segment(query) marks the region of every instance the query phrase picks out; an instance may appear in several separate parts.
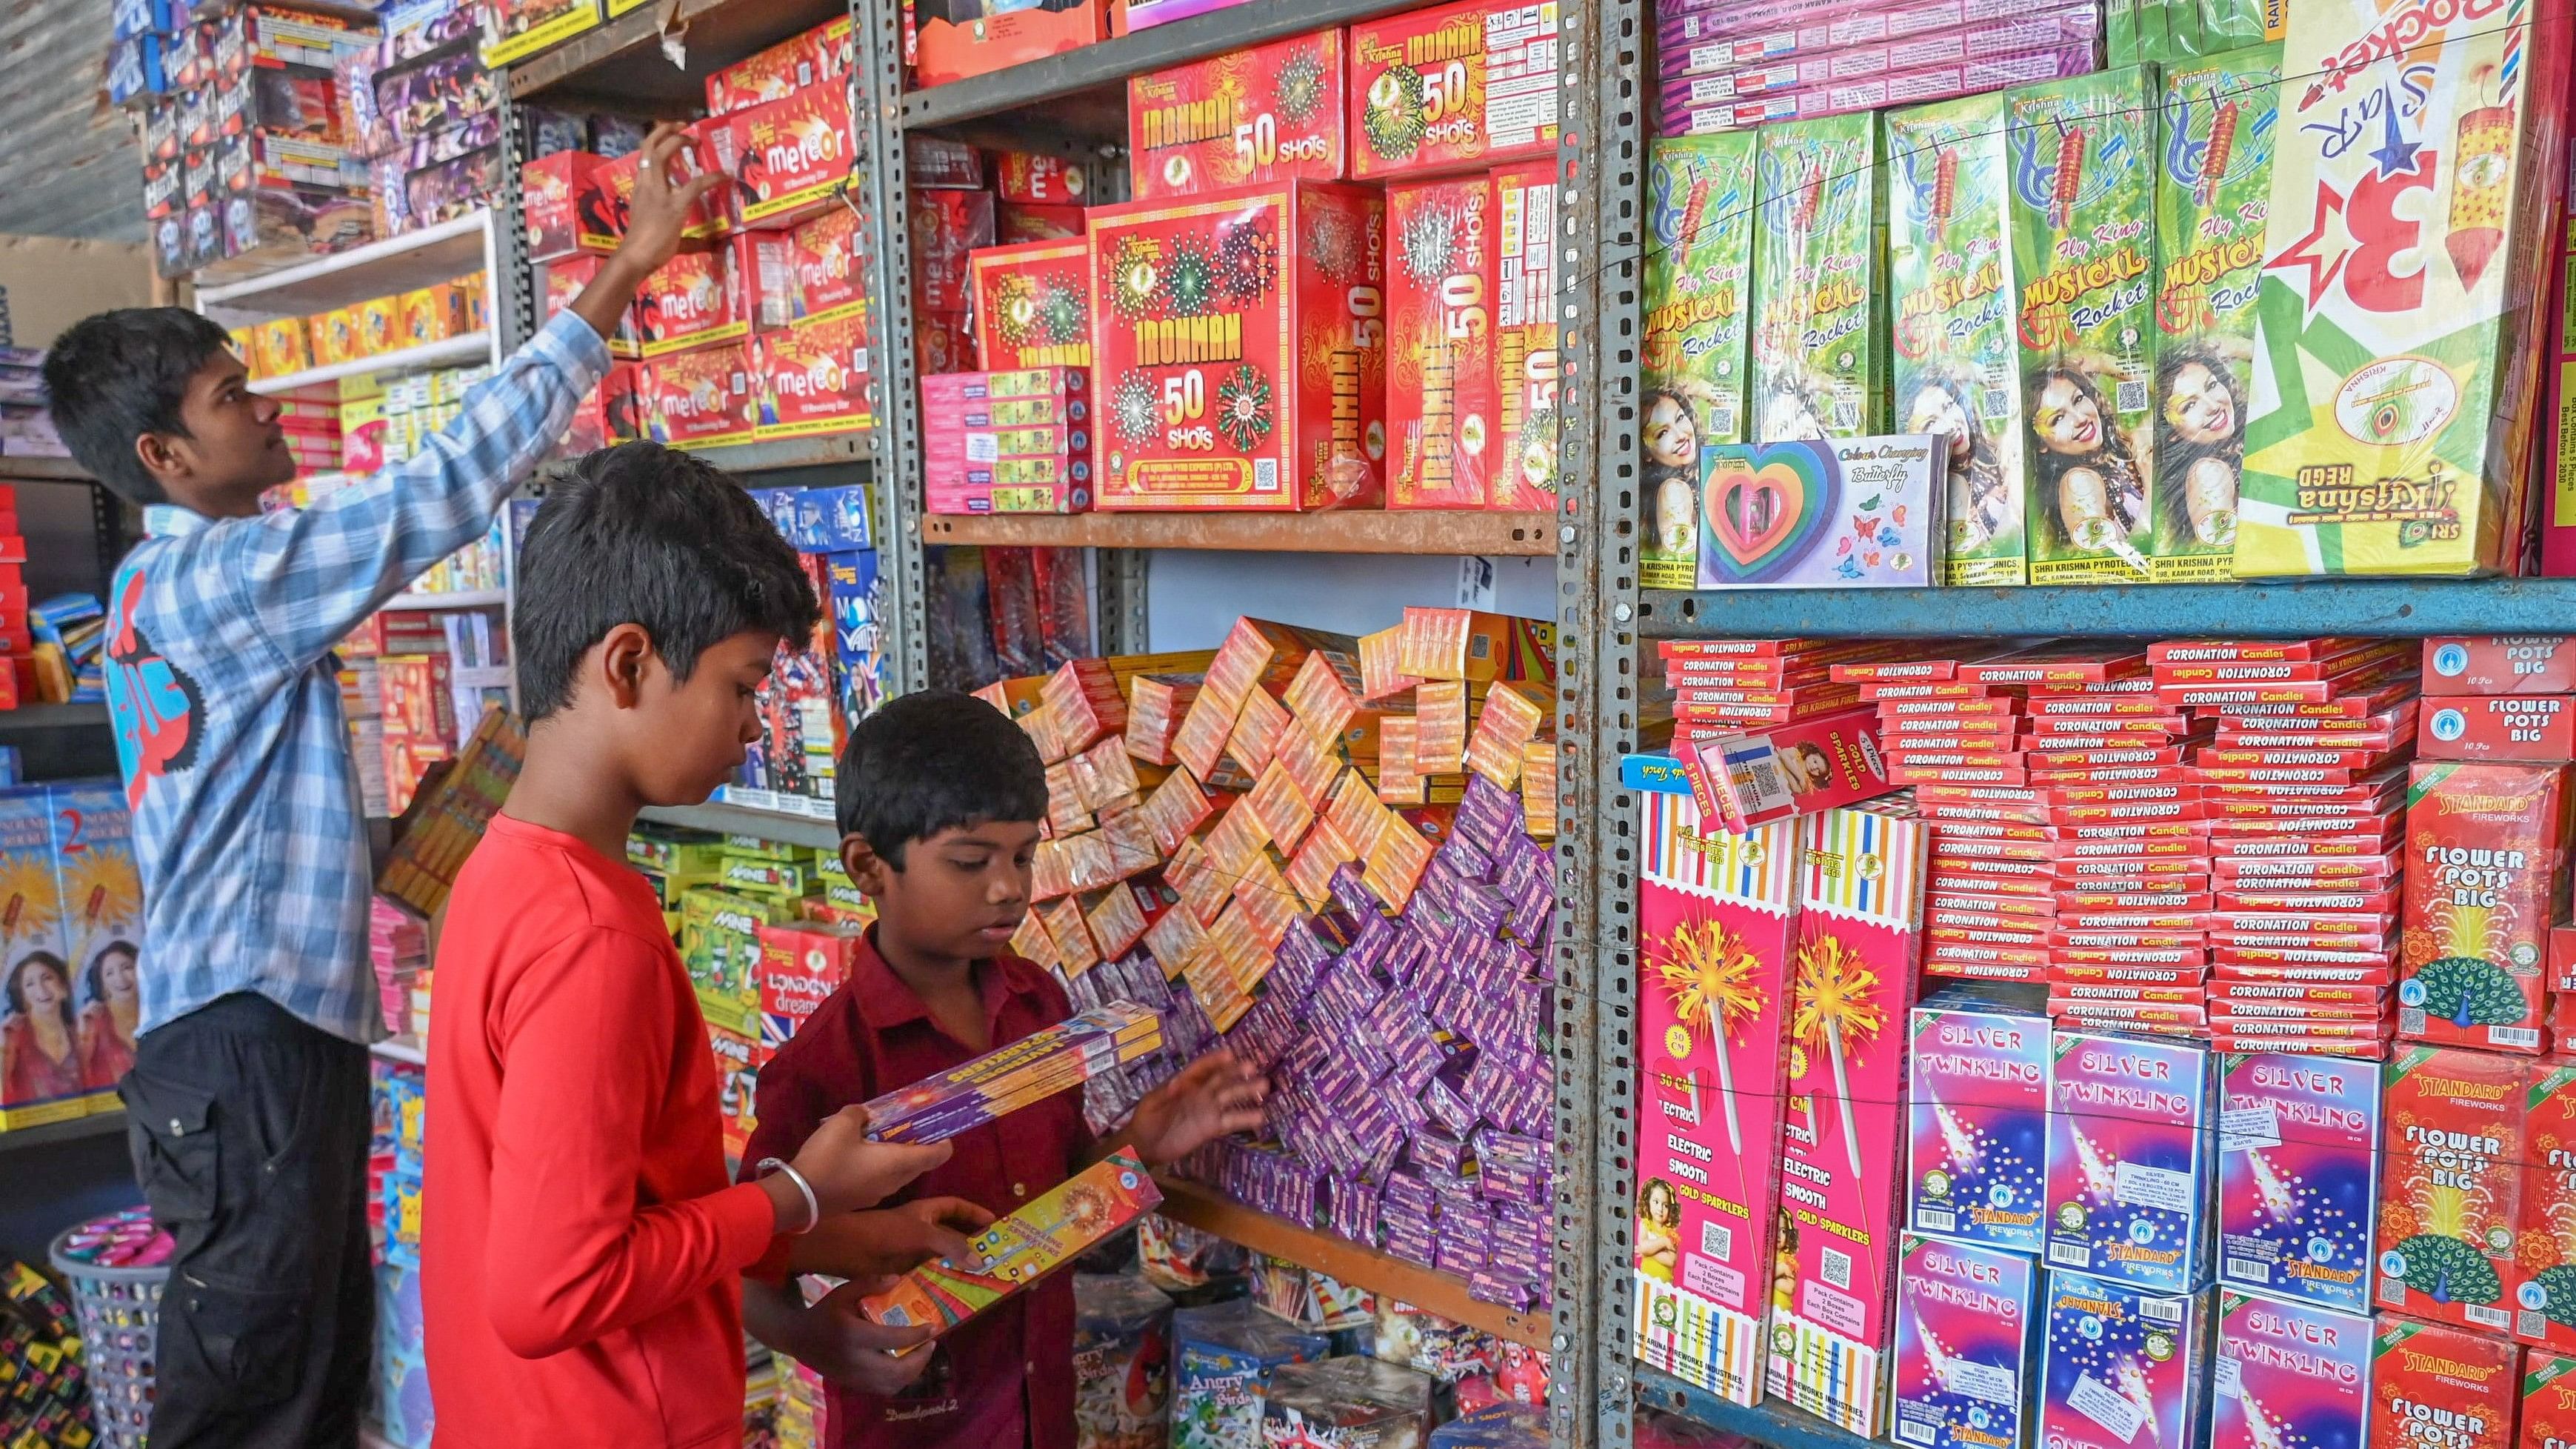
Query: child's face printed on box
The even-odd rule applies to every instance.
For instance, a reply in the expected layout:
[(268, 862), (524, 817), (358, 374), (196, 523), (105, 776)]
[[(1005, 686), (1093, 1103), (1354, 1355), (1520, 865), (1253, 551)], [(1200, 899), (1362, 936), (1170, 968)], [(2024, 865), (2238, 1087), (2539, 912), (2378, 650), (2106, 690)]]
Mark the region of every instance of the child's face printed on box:
[(2236, 424), (2235, 400), (2227, 382), (2208, 366), (2194, 361), (2176, 370), (2170, 392), (2164, 402), (2166, 419), (2180, 439), (2197, 445), (2224, 442), (2233, 435)]
[(2031, 424), (2043, 447), (2053, 453), (2080, 455), (2095, 451), (2102, 443), (2102, 421), (2097, 404), (2072, 378), (2061, 376), (2050, 379), (2041, 389)]

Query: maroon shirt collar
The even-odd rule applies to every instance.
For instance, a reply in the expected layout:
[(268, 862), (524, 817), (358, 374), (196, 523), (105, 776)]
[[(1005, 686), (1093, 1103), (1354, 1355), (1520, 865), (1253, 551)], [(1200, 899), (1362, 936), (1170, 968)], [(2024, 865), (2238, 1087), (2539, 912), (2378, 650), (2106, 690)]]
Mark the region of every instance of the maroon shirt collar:
[[(850, 992), (866, 1026), (880, 1034), (917, 1020), (938, 1028), (927, 1006), (915, 990), (890, 968), (876, 947), (877, 926), (868, 926), (853, 966)], [(1034, 978), (1041, 968), (1004, 951), (975, 973), (989, 1039), (997, 1041), (1002, 1009), (1014, 997), (1043, 1001), (1043, 992)]]

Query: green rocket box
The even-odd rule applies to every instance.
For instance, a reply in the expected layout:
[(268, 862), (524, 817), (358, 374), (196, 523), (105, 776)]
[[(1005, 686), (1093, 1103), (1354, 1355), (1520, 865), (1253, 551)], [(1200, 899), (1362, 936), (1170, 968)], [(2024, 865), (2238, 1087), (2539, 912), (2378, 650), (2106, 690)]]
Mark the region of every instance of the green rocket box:
[(1877, 118), (1860, 113), (1759, 128), (1753, 247), (1754, 320), (1751, 336), (1751, 442), (1759, 443), (1854, 437), (1884, 432), (1887, 379), (1884, 275), (1885, 188), (1878, 183)]
[(2254, 373), (2257, 410), (2248, 427), (2235, 571), (2240, 578), (2321, 575), (2465, 575), (2511, 567), (2536, 397), (2540, 208), (2561, 157), (2566, 7), (2521, 0), (2300, 0), (2290, 11), (2283, 61), (2279, 149), (2271, 176), (2268, 257), (2260, 282)]
[(1651, 248), (1646, 262), (1644, 344), (1641, 362), (1648, 411), (1641, 434), (1645, 484), (1653, 519), (1640, 561), (1640, 581), (1645, 587), (1695, 588), (1697, 494), (1702, 446), (1743, 442), (1755, 134), (1749, 130), (1704, 136), (1661, 138), (1651, 145), (1647, 186)]
[(2148, 582), (2156, 520), (2149, 483), (2150, 391), (2155, 344), (2154, 293), (2155, 101), (2148, 69), (2133, 67), (2009, 92), (2010, 231), (2023, 395), (2029, 573), (2032, 584)]
[(1893, 424), (1906, 433), (1942, 433), (1949, 443), (1945, 585), (2017, 585), (2025, 582), (2022, 414), (2005, 227), (2007, 185), (2006, 106), (2001, 94), (1986, 94), (1893, 112), (1885, 118), (1890, 183), (1889, 290), (1892, 299)]
[(2264, 45), (2165, 71), (2156, 197), (2158, 356), (2150, 402), (2154, 411), (2151, 490), (2156, 524), (2151, 568), (2156, 582), (2208, 582), (2232, 577), (2239, 487), (2251, 390), (2256, 284), (2262, 268), (2280, 77), (2280, 46)]

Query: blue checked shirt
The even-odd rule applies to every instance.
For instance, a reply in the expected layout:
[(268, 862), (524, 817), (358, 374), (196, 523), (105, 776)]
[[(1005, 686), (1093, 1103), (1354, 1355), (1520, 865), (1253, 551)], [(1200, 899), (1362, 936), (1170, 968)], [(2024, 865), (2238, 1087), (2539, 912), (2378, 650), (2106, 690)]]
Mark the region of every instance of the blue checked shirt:
[(603, 342), (585, 321), (567, 310), (467, 396), (463, 414), (413, 458), (292, 512), (217, 521), (171, 505), (146, 509), (147, 537), (116, 570), (107, 647), (108, 695), (145, 897), (140, 1029), (146, 1033), (229, 994), (254, 990), (320, 1030), (363, 1044), (383, 1035), (369, 948), (370, 854), (332, 649), (345, 634), (439, 560), (483, 535), (509, 494), (543, 458), (609, 362)]

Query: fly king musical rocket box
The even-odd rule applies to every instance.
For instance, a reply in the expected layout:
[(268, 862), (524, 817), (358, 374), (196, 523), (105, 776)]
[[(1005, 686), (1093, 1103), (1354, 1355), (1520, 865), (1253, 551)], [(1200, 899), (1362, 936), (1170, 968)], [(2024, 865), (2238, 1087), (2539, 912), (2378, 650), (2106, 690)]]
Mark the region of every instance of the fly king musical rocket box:
[(2380, 1086), (2377, 1067), (2307, 1055), (2261, 1053), (2226, 1057), (2221, 1087), (2219, 1129), (2219, 1281), (2357, 1314), (2369, 1311), (2373, 1211), (2377, 1200)]
[(1129, 82), (1130, 193), (1137, 200), (1196, 195), (1246, 185), (1293, 180), (1338, 180), (1346, 171), (1343, 31), (1329, 29), (1132, 78)]
[(1645, 262), (1642, 368), (1646, 413), (1639, 431), (1650, 524), (1640, 548), (1640, 581), (1649, 588), (1694, 588), (1701, 451), (1708, 444), (1743, 442), (1751, 287), (1751, 224), (1757, 135), (1749, 130), (1703, 137), (1659, 137), (1649, 146), (1647, 221), (1653, 241)]
[(1385, 200), (1375, 188), (1296, 182), (1202, 199), (1140, 203), (1092, 211), (1091, 299), (1098, 374), (1106, 404), (1098, 508), (1290, 510), (1377, 505), (1384, 495), (1386, 364), (1383, 320)]
[(1674, 771), (1674, 791), (1640, 790), (1645, 858), (1640, 880), (1642, 1115), (1637, 1191), (1638, 1295), (1635, 1343), (1640, 1359), (1739, 1404), (1758, 1403), (1763, 1387), (1763, 1324), (1771, 1285), (1782, 1102), (1787, 1070), (1788, 961), (1797, 919), (1796, 869), (1804, 820), (1780, 820), (1739, 835), (1703, 819)]
[(2048, 1018), (1970, 1001), (1935, 1000), (1912, 1013), (1909, 1065), (1908, 1227), (2036, 1255), (2044, 1245), (2044, 1182), (2047, 1129)]
[(2547, 229), (2534, 216), (2563, 167), (2564, 49), (2565, 8), (2500, 0), (2306, 0), (2288, 9), (2280, 113), (2254, 362), (2257, 415), (2249, 422), (2235, 570), (2240, 578), (2315, 575), (2464, 575), (2512, 565), (2536, 379), (2540, 246)]
[(1886, 387), (1886, 299), (1880, 255), (1885, 245), (1886, 208), (1876, 116), (1857, 114), (1760, 128), (1753, 236), (1755, 293), (1751, 351), (1751, 441), (1758, 443), (1854, 436), (1882, 432)]

